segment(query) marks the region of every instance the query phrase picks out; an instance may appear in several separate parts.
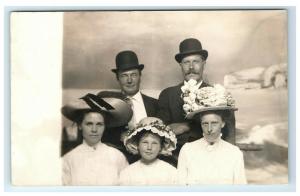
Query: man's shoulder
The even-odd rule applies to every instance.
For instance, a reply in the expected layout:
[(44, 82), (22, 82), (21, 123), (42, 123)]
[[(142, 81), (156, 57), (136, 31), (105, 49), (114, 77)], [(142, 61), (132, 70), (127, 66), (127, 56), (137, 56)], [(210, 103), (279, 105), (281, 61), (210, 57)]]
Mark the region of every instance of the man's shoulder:
[(200, 88), (205, 87), (211, 87), (212, 85), (208, 83), (203, 81), (200, 87)]
[(154, 102), (158, 100), (154, 98), (149, 96), (142, 93), (141, 94), (141, 95), (143, 99), (143, 100), (154, 101)]
[(181, 93), (181, 88), (183, 84), (184, 83), (179, 83), (181, 84), (178, 84), (174, 86), (168, 87), (162, 90), (163, 91), (159, 94), (171, 94), (169, 93), (173, 94), (172, 93), (180, 91)]
[(99, 91), (101, 92), (97, 93), (97, 96), (99, 96), (103, 98), (107, 97), (111, 97), (118, 98), (122, 97), (122, 95), (121, 91), (116, 91), (118, 90), (114, 91), (113, 90), (109, 91)]

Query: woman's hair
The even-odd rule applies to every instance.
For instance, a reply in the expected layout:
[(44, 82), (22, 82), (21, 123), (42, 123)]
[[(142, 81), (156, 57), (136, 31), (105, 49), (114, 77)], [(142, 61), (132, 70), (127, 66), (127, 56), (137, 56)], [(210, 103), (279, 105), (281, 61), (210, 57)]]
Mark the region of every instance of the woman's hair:
[(105, 125), (106, 124), (108, 117), (107, 119), (108, 114), (106, 113), (101, 111), (101, 112), (97, 110), (89, 109), (85, 109), (87, 110), (82, 110), (79, 112), (78, 113), (75, 123), (76, 121), (77, 125), (80, 125), (82, 122), (85, 116), (89, 113), (97, 113), (101, 114), (104, 120)]
[(228, 113), (227, 113), (228, 111), (217, 110), (215, 111), (207, 111), (199, 113), (194, 116), (194, 118), (196, 121), (201, 123), (201, 119), (204, 115), (211, 114), (215, 114), (221, 117), (222, 121), (226, 122), (225, 121), (227, 115), (228, 117)]

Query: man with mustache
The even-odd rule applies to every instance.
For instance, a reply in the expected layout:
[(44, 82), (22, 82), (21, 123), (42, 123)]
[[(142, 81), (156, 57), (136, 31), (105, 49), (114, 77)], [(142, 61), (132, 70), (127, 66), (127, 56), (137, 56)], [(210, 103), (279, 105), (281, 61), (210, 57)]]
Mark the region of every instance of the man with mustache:
[[(189, 121), (185, 119), (185, 113), (183, 107), (184, 102), (182, 96), (182, 92), (181, 87), (186, 84), (192, 79), (197, 81), (196, 88), (201, 88), (206, 87), (211, 85), (203, 81), (203, 73), (208, 55), (208, 51), (203, 49), (200, 41), (194, 38), (189, 38), (182, 41), (179, 46), (179, 53), (175, 55), (175, 60), (179, 63), (183, 75), (184, 81), (179, 84), (175, 86), (169, 87), (165, 89), (160, 93), (159, 98), (159, 106), (158, 117), (162, 119), (164, 123), (170, 126), (174, 131), (177, 136), (178, 141), (176, 150), (173, 153), (173, 165), (177, 165), (177, 158), (180, 150), (182, 146), (187, 142), (191, 142), (196, 140), (202, 137), (202, 130), (199, 124)], [(234, 144), (235, 142), (235, 122), (234, 113), (226, 118), (227, 124), (223, 133), (223, 138), (227, 141)]]

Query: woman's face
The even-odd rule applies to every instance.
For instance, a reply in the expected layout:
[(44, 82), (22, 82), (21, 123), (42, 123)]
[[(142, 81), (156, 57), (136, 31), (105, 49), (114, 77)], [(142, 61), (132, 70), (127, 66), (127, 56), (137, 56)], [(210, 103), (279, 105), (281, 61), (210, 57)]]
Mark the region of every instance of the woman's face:
[(150, 163), (154, 161), (157, 157), (161, 150), (161, 139), (158, 135), (150, 133), (146, 133), (140, 138), (138, 146), (139, 153), (143, 162), (148, 163)]
[(224, 126), (225, 124), (222, 119), (221, 116), (218, 115), (213, 113), (208, 113), (210, 114), (206, 114), (201, 117), (201, 126), (203, 131), (203, 135), (206, 141), (210, 143), (213, 143), (217, 141), (220, 136), (221, 132), (221, 130)]
[(105, 127), (104, 118), (102, 115), (102, 114), (95, 112), (90, 112), (84, 115), (82, 123), (81, 122), (80, 127), (82, 130), (83, 137), (87, 144), (91, 146), (93, 146), (97, 144), (101, 140)]

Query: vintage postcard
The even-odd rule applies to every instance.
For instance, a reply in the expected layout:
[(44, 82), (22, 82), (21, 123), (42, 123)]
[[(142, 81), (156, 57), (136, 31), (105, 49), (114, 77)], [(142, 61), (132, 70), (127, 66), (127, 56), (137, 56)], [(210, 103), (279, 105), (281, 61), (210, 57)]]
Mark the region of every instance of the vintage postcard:
[[(233, 132), (229, 143), (234, 144), (242, 152), (246, 181), (250, 185), (283, 185), (289, 183), (289, 141), (289, 126), (288, 106), (289, 102), (288, 91), (289, 80), (288, 73), (288, 11), (283, 9), (272, 10), (224, 10), (106, 11), (31, 12), (11, 12), (10, 18), (11, 78), (11, 182), (13, 186), (48, 186), (55, 185), (62, 186), (64, 171), (63, 166), (64, 156), (77, 148), (80, 143), (68, 146), (65, 142), (74, 142), (80, 135), (77, 129), (66, 129), (74, 124), (61, 113), (61, 108), (67, 104), (84, 96), (88, 93), (97, 94), (103, 91), (124, 92), (133, 87), (134, 82), (123, 84), (121, 77), (130, 77), (126, 75), (120, 75), (122, 66), (132, 66), (141, 71), (137, 73), (139, 79), (137, 89), (140, 93), (160, 102), (162, 98), (161, 93), (164, 89), (184, 84), (186, 80), (185, 65), (194, 66), (193, 75), (201, 74), (199, 81), (212, 85), (219, 84), (234, 96), (236, 109)], [(106, 170), (104, 177), (99, 173), (78, 175), (75, 181), (80, 183), (83, 178), (110, 178), (114, 172), (107, 174)], [(123, 51), (133, 51), (133, 61), (116, 56)], [(82, 158), (80, 169), (94, 167), (88, 158)], [(202, 56), (201, 60), (182, 61), (188, 54)], [(166, 124), (179, 123), (176, 117), (164, 120)], [(210, 181), (213, 177), (207, 174), (207, 183), (212, 185), (222, 183)], [(227, 155), (223, 154), (215, 159), (220, 163)], [(216, 163), (214, 171), (222, 171)], [(184, 140), (190, 143), (203, 136), (198, 138)], [(135, 115), (149, 115), (146, 107), (146, 114), (141, 112)], [(199, 64), (202, 70), (197, 71), (195, 67)], [(173, 167), (176, 172), (177, 158)], [(96, 162), (98, 168), (102, 162)], [(225, 162), (224, 167), (230, 166)], [(115, 182), (110, 185), (119, 185)]]

